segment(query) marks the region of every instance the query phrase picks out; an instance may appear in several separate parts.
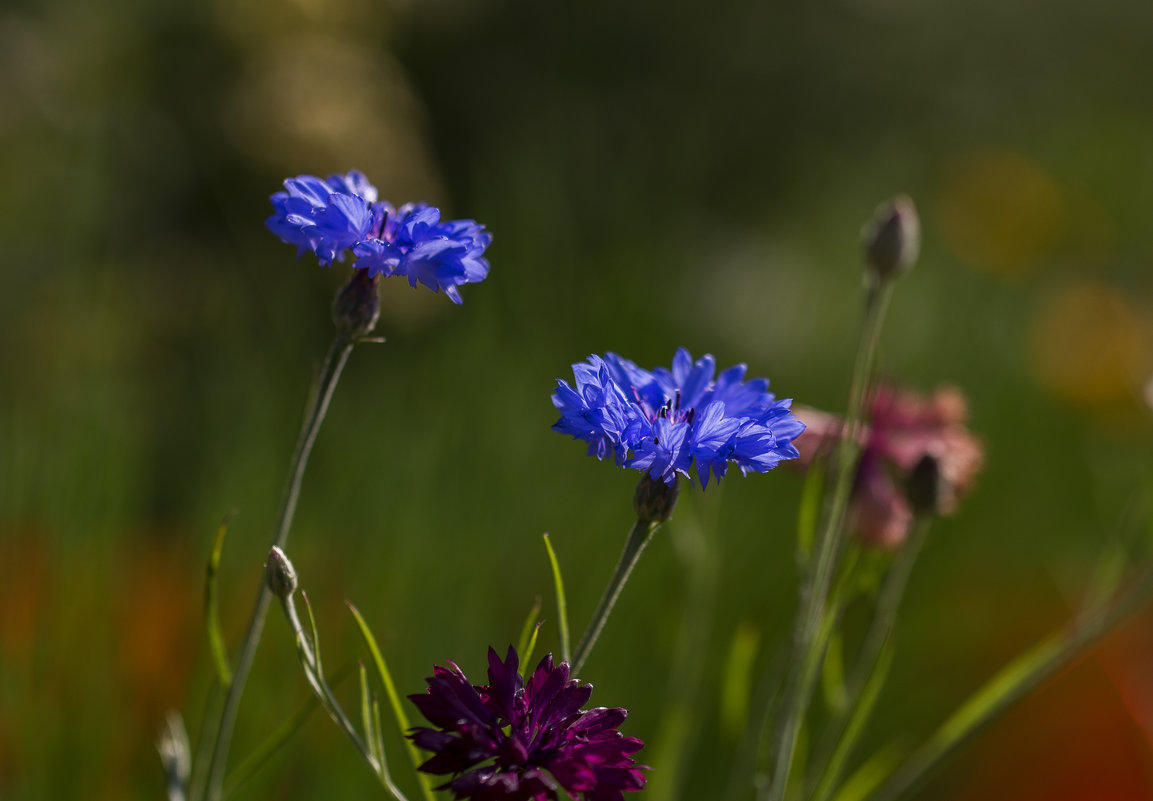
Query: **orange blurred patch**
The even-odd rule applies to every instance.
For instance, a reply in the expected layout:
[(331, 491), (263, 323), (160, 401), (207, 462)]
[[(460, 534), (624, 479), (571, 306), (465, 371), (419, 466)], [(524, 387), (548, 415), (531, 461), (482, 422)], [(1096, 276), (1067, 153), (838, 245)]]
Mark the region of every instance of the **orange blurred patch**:
[[(7, 679), (25, 684), (31, 674), (35, 656), (37, 636), (47, 620), (51, 619), (56, 596), (54, 592), (55, 582), (51, 569), (53, 562), (47, 538), (27, 531), (5, 533), (6, 541), (0, 557), (0, 670), (7, 671)], [(0, 788), (10, 784), (24, 759), (21, 747), (21, 710), (0, 709)]]
[(1153, 346), (1147, 321), (1123, 294), (1099, 282), (1078, 282), (1059, 287), (1043, 298), (1032, 317), (1028, 337), (1030, 364), (1036, 377), (1047, 390), (1062, 398), (1092, 411), (1101, 411), (1133, 406), (1153, 365)]
[(135, 543), (122, 561), (122, 572), (114, 601), (117, 626), (118, 682), (125, 687), (139, 719), (151, 725), (162, 719), (165, 710), (177, 706), (182, 696), (192, 662), (197, 653), (200, 640), (196, 617), (201, 590), (196, 581), (199, 574), (189, 556), (181, 550), (160, 545)]
[(50, 560), (46, 537), (22, 534), (17, 536), (5, 546), (3, 557), (0, 561), (0, 658), (7, 665), (26, 663), (30, 660), (37, 631), (37, 620), (44, 617), (43, 605), (54, 597), (49, 569)]
[(1100, 650), (1099, 659), (1101, 665), (1117, 689), (1128, 712), (1143, 734), (1153, 755), (1153, 609), (1146, 609), (1108, 640)]
[(1061, 187), (1038, 164), (1019, 153), (1003, 150), (985, 150), (968, 154), (953, 165), (947, 172), (939, 200), (939, 224), (945, 243), (959, 260), (974, 267), (1008, 276), (1027, 274), (1037, 268), (1051, 253), (1060, 233), (1065, 214)]
[(964, 768), (957, 773), (968, 778), (952, 797), (960, 799), (1013, 799), (1017, 801), (1147, 801), (1153, 797), (1153, 762), (1149, 748), (1123, 702), (1095, 659), (1077, 666), (1025, 700), (976, 742)]

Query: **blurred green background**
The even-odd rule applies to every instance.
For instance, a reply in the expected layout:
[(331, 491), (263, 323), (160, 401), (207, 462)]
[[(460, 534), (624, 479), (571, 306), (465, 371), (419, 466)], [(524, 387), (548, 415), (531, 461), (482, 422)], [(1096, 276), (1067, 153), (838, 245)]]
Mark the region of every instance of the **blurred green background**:
[[(434, 663), (452, 659), (481, 681), (486, 647), (513, 641), (535, 596), (545, 598), (542, 648), (557, 648), (543, 531), (550, 531), (567, 576), (574, 636), (590, 615), (630, 523), (634, 476), (584, 457), (582, 445), (549, 432), (553, 381), (591, 353), (612, 349), (647, 367), (668, 363), (678, 345), (771, 378), (777, 394), (832, 411), (843, 406), (860, 302), (858, 230), (878, 202), (901, 190), (914, 196), (925, 224), (922, 262), (899, 288), (882, 344), (882, 373), (922, 389), (953, 382), (966, 391), (988, 464), (960, 515), (937, 525), (910, 587), (893, 678), (868, 744), (921, 737), (1006, 659), (1065, 620), (1135, 490), (1150, 483), (1151, 416), (1143, 392), (1153, 364), (1153, 119), (1149, 90), (1153, 13), (1148, 2), (839, 0), (823, 3), (582, 3), (160, 0), (15, 0), (0, 15), (0, 798), (158, 799), (163, 781), (154, 746), (166, 709), (182, 709), (195, 738), (210, 672), (201, 624), (202, 569), (219, 519), (234, 508), (221, 582), (225, 630), (238, 640), (254, 593), (307, 387), (330, 336), (329, 303), (349, 267), (321, 270), (264, 230), (269, 195), (285, 176), (362, 169), (391, 201), (425, 200), (493, 231), (490, 280), (465, 289), (463, 307), (399, 281), (386, 287), (380, 344), (355, 350), (314, 454), (288, 550), (317, 611), (328, 665), (363, 656), (343, 600), (352, 598), (373, 626), (403, 691), (419, 692)], [(733, 642), (753, 643), (759, 672), (779, 658), (796, 604), (792, 534), (801, 476), (784, 469), (685, 494), (673, 522), (655, 539), (585, 672), (597, 703), (631, 708), (625, 731), (648, 741), (649, 799), (723, 799), (743, 735), (718, 708)], [(1153, 799), (1153, 650), (1145, 617), (1002, 722), (921, 790), (915, 798)], [(320, 714), (238, 798), (374, 797), (380, 790), (329, 721)], [(233, 764), (307, 697), (286, 625), (272, 616), (242, 710)], [(397, 739), (390, 760), (411, 788)]]

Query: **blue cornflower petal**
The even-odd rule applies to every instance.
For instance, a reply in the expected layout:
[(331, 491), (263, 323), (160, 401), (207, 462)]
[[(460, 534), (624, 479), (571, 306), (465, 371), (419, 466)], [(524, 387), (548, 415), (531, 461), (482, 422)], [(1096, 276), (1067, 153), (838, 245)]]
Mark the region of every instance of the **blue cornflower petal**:
[(308, 249), (316, 254), (321, 267), (343, 259), (349, 250), (356, 257), (355, 268), (368, 270), (370, 275), (405, 275), (413, 287), (419, 284), (444, 293), (455, 303), (463, 301), (457, 287), (486, 279), (490, 265), (483, 255), (493, 237), (473, 220), (441, 221), (440, 210), (425, 203), (407, 204), (398, 208), (379, 200), (377, 190), (361, 172), (352, 171), (344, 175), (333, 175), (324, 180), (307, 174), (285, 180), (285, 190), (270, 196), (275, 213), (266, 220), (266, 226), (286, 243), (297, 245), (298, 256)]
[(769, 470), (782, 460), (798, 457), (792, 442), (805, 427), (789, 410), (790, 400), (778, 400), (769, 392), (767, 379), (744, 380), (746, 368), (743, 364), (727, 369), (714, 381), (716, 366), (711, 354), (694, 361), (687, 349), (680, 348), (674, 357), (672, 369), (660, 368), (648, 371), (611, 352), (573, 365), (576, 389), (561, 380), (552, 398), (562, 417), (552, 428), (589, 443), (589, 453), (602, 458), (612, 451), (619, 465), (641, 470), (671, 486), (695, 462), (698, 479), (707, 487), (710, 475), (719, 480), (732, 462), (744, 472)]
[(334, 192), (358, 196), (371, 203), (376, 203), (378, 196), (378, 189), (369, 182), (364, 174), (355, 169), (344, 175), (333, 175), (328, 177), (326, 183)]
[(634, 456), (626, 462), (626, 466), (648, 472), (653, 480), (661, 480), (670, 485), (675, 482), (677, 474), (684, 474), (687, 478), (692, 455), (687, 443), (691, 429), (687, 422), (672, 423), (666, 418), (658, 418), (652, 426), (652, 435), (644, 438), (634, 449)]
[(741, 426), (741, 420), (727, 416), (725, 404), (715, 400), (706, 406), (703, 413), (694, 420), (692, 454), (695, 461), (697, 473), (702, 483), (702, 487), (707, 487), (709, 474), (713, 473), (718, 481), (722, 478), (726, 470), (728, 460), (734, 449), (734, 438)]
[(574, 365), (575, 389), (562, 380), (558, 380), (557, 392), (552, 396), (553, 403), (563, 414), (552, 429), (589, 443), (588, 454), (602, 459), (611, 452), (618, 465), (623, 464), (628, 452), (627, 430), (640, 410), (630, 413), (630, 405), (618, 386), (612, 381), (603, 362), (598, 359), (599, 364)]
[(341, 256), (342, 252), (362, 241), (372, 229), (374, 224), (374, 215), (370, 203), (363, 198), (354, 195), (338, 194), (334, 193), (330, 197), (328, 205), (314, 212), (313, 217), (315, 224), (314, 243), (312, 247), (315, 251), (322, 266), (330, 264)]
[(285, 191), (272, 194), (271, 201), (276, 213), (266, 220), (266, 226), (287, 243), (297, 245), (299, 255), (308, 249), (316, 252), (321, 266), (327, 266), (340, 257), (341, 252), (369, 235), (377, 221), (371, 206), (376, 197), (376, 190), (361, 173), (353, 171), (344, 176), (334, 175), (325, 180), (309, 175), (303, 175), (284, 181)]
[(403, 257), (393, 243), (380, 239), (370, 239), (358, 243), (353, 246), (352, 251), (356, 258), (353, 266), (358, 269), (367, 269), (370, 276), (380, 274), (387, 277), (391, 276)]

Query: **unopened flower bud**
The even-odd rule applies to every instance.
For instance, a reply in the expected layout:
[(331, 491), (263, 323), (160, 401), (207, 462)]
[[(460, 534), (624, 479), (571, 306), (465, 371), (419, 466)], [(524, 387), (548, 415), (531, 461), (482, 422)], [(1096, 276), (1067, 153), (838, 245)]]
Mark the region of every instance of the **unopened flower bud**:
[(655, 480), (646, 472), (637, 484), (634, 494), (634, 508), (639, 520), (649, 523), (659, 523), (668, 519), (674, 509), (678, 493), (678, 485), (675, 481), (671, 486), (662, 480)]
[(367, 269), (354, 269), (348, 283), (338, 292), (333, 305), (333, 321), (338, 331), (353, 340), (365, 336), (372, 331), (376, 324), (380, 314), (379, 285), (381, 277), (380, 273), (370, 276)]
[(940, 504), (941, 486), (941, 478), (940, 465), (937, 459), (929, 454), (924, 454), (909, 473), (906, 486), (906, 497), (914, 513), (920, 516), (934, 514), (938, 512)]
[(863, 234), (866, 266), (873, 279), (878, 282), (894, 278), (910, 270), (918, 258), (920, 247), (920, 223), (913, 201), (906, 195), (899, 195), (877, 207), (873, 219), (864, 227)]
[(270, 550), (265, 568), (265, 582), (272, 594), (281, 599), (287, 599), (294, 593), (298, 585), (298, 580), (292, 563), (281, 549), (277, 546), (273, 546)]

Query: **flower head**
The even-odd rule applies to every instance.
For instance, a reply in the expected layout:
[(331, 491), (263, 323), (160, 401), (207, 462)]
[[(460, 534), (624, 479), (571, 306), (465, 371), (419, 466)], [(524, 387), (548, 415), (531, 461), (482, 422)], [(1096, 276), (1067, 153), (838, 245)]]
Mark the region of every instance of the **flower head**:
[[(979, 441), (964, 425), (968, 416), (966, 400), (956, 388), (940, 388), (927, 397), (881, 384), (875, 390), (865, 417), (870, 421), (860, 432), (862, 451), (853, 488), (849, 523), (861, 540), (869, 544), (890, 548), (900, 545), (905, 539), (913, 519), (913, 510), (904, 489), (926, 456), (935, 462), (937, 481), (934, 497), (937, 514), (952, 514), (983, 464), (983, 451)], [(797, 441), (803, 465), (810, 463), (817, 454), (830, 448), (841, 435), (843, 424), (839, 417), (799, 406), (796, 412), (809, 428)]]
[(707, 486), (710, 474), (719, 480), (732, 462), (744, 473), (768, 471), (782, 460), (799, 456), (792, 442), (805, 427), (789, 410), (791, 400), (776, 400), (765, 378), (744, 381), (746, 365), (737, 365), (715, 376), (715, 359), (709, 354), (694, 362), (689, 352), (681, 347), (674, 357), (672, 369), (657, 368), (649, 372), (611, 352), (573, 365), (575, 387), (560, 379), (552, 400), (562, 416), (552, 429), (589, 443), (588, 454), (602, 458), (611, 453), (619, 466), (634, 468), (670, 485), (694, 463), (703, 486)]
[(461, 303), (458, 285), (483, 281), (490, 267), (483, 255), (492, 236), (473, 220), (441, 221), (439, 209), (425, 204), (407, 204), (398, 208), (379, 200), (377, 191), (360, 172), (352, 171), (345, 175), (333, 175), (323, 180), (308, 174), (285, 180), (285, 190), (270, 196), (276, 212), (265, 221), (268, 228), (286, 243), (297, 245), (299, 255), (308, 250), (315, 252), (322, 267), (343, 259), (349, 250), (356, 258), (353, 267), (367, 270), (370, 276), (404, 275), (414, 287), (419, 283), (435, 291), (444, 291), (453, 302)]
[(545, 656), (526, 683), (518, 673), (519, 659), (511, 645), (503, 663), (491, 647), (488, 654), (488, 685), (472, 686), (457, 665), (435, 666), (427, 692), (408, 696), (435, 728), (413, 727), (410, 737), (417, 746), (435, 754), (418, 768), (425, 773), (454, 776), (438, 789), (451, 789), (454, 798), (482, 801), (556, 801), (561, 793), (591, 801), (623, 801), (623, 792), (643, 789), (646, 778), (630, 756), (643, 747), (641, 740), (623, 736), (617, 729), (628, 713), (623, 708), (580, 709), (589, 699), (593, 686), (570, 679), (568, 662), (554, 666), (551, 655)]

